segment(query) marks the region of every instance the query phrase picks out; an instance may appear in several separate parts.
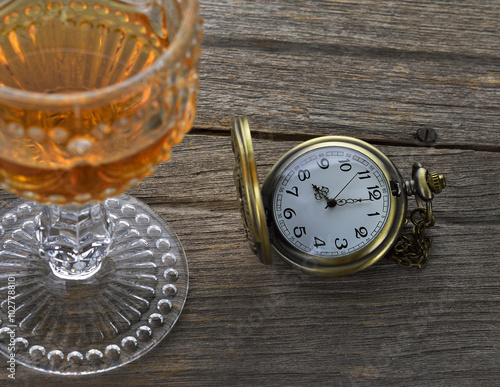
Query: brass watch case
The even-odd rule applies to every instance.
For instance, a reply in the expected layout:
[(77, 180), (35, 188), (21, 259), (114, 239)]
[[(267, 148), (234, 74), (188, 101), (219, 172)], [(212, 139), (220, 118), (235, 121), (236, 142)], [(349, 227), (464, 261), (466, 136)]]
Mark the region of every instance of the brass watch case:
[(272, 264), (270, 244), (270, 240), (266, 223), (266, 217), (263, 205), (257, 174), (250, 131), (247, 119), (243, 117), (235, 120), (232, 132), (232, 140), (233, 152), (235, 156), (234, 173), (234, 178), (238, 196), (242, 218), (249, 243), (252, 250), (262, 263), (267, 264)]
[[(350, 274), (368, 267), (384, 256), (394, 244), (401, 232), (404, 225), (407, 206), (407, 198), (402, 177), (392, 162), (380, 150), (365, 142), (351, 137), (335, 136), (326, 136), (307, 141), (288, 151), (273, 167), (266, 177), (261, 191), (259, 187), (249, 125), (246, 118), (240, 117), (235, 120), (232, 132), (232, 143), (235, 156), (234, 177), (240, 203), (242, 217), (250, 245), (253, 251), (263, 263), (268, 264), (272, 262), (270, 245), (281, 258), (303, 272), (317, 276), (333, 276)], [(354, 149), (367, 156), (377, 164), (394, 191), (391, 195), (390, 210), (385, 225), (375, 239), (360, 250), (342, 257), (325, 257), (312, 255), (301, 251), (287, 241), (279, 230), (274, 220), (273, 195), (282, 173), (288, 164), (305, 153), (324, 146), (342, 146)]]
[[(383, 153), (373, 146), (361, 140), (350, 137), (340, 136), (326, 136), (310, 140), (298, 145), (286, 153), (273, 167), (268, 174), (262, 186), (262, 195), (264, 208), (268, 216), (269, 233), (272, 245), (281, 258), (302, 271), (315, 276), (333, 276), (350, 274), (366, 268), (382, 258), (391, 248), (399, 236), (406, 220), (407, 198), (403, 188), (404, 182), (399, 172), (392, 162)], [(374, 161), (383, 173), (388, 182), (389, 187), (395, 187), (390, 196), (390, 209), (385, 224), (375, 239), (361, 249), (351, 254), (339, 257), (328, 257), (312, 255), (299, 250), (284, 237), (279, 230), (274, 219), (273, 196), (279, 180), (287, 166), (297, 158), (312, 150), (328, 146), (346, 147), (357, 151)]]

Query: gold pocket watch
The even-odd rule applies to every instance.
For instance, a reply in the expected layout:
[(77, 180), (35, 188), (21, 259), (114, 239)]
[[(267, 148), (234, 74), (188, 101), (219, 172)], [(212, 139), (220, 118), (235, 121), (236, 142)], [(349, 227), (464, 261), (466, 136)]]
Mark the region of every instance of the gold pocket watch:
[[(425, 230), (435, 224), (432, 212), (432, 200), (446, 185), (444, 176), (429, 172), (419, 163), (414, 163), (412, 179), (405, 182), (394, 164), (377, 148), (359, 139), (342, 136), (326, 136), (307, 141), (291, 149), (276, 163), (268, 174), (260, 191), (257, 175), (249, 126), (246, 117), (236, 118), (232, 131), (232, 141), (235, 158), (234, 175), (247, 237), (254, 252), (264, 264), (272, 263), (271, 247), (287, 262), (306, 273), (319, 276), (330, 276), (350, 274), (368, 267), (386, 255), (405, 268), (426, 266), (430, 250), (431, 239), (425, 235)], [(418, 205), (407, 219), (407, 196), (415, 196)], [(409, 218), (414, 224), (412, 238), (402, 233)]]

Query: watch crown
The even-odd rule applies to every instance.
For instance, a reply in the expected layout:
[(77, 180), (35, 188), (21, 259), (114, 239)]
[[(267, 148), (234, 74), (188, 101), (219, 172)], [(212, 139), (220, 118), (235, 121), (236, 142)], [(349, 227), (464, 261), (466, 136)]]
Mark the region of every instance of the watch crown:
[(446, 186), (446, 180), (444, 176), (445, 175), (438, 174), (437, 172), (433, 172), (428, 174), (428, 179), (427, 179), (429, 187), (433, 193), (438, 194), (442, 192), (442, 191)]

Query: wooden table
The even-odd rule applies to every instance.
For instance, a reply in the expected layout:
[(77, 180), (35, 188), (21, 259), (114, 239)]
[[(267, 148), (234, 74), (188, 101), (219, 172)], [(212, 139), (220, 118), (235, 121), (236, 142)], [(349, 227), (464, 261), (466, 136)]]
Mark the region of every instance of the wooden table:
[[(273, 385), (390, 385), (405, 386), (498, 385), (500, 378), (500, 123), (500, 1), (452, 2), (422, 0), (388, 1), (201, 0), (205, 31), (198, 116), (191, 134), (174, 150), (172, 160), (160, 167), (158, 173), (130, 191), (170, 221), (184, 244), (190, 263), (190, 289), (185, 309), (169, 336), (142, 359), (112, 372), (90, 377), (62, 378), (35, 373), (19, 365), (16, 384), (32, 386)], [(269, 268), (259, 264), (247, 245), (237, 203), (232, 174), (233, 162), (229, 133), (235, 115), (247, 115), (252, 127), (258, 170), (261, 181), (280, 155), (305, 139), (327, 134), (350, 135), (373, 143), (389, 156), (408, 179), (415, 160), (446, 175), (449, 185), (435, 201), (436, 226), (430, 233), (435, 242), (428, 267), (423, 271), (402, 269), (385, 259), (364, 271), (346, 277), (321, 279), (299, 273), (275, 257), (275, 264)], [(7, 380), (4, 366), (0, 380)]]

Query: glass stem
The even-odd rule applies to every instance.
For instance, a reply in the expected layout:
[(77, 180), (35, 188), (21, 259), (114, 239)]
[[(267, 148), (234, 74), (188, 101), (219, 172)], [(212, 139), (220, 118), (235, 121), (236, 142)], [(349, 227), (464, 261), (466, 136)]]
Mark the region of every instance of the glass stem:
[(56, 205), (45, 206), (41, 214), (36, 217), (36, 234), (39, 245), (39, 253), (41, 258), (47, 260), (53, 273), (58, 277), (69, 280), (80, 280), (88, 278), (96, 274), (101, 267), (111, 247), (113, 231), (113, 225), (104, 206), (100, 204), (77, 205), (60, 207)]

